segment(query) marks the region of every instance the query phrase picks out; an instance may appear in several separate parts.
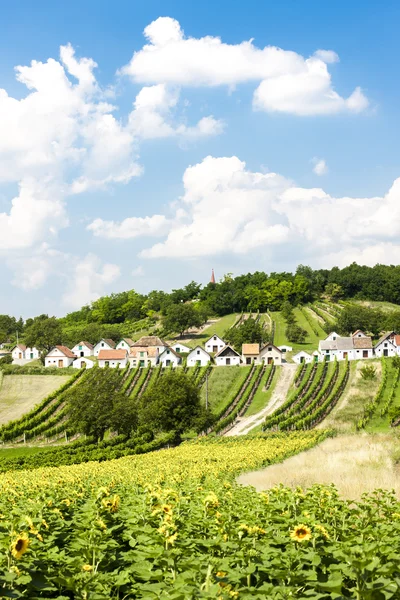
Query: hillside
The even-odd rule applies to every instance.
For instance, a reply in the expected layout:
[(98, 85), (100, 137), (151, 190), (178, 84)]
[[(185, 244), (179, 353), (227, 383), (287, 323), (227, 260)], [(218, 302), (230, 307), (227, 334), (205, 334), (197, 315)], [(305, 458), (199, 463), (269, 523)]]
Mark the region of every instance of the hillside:
[(33, 375), (4, 375), (0, 390), (0, 425), (19, 418), (31, 410), (34, 406), (42, 401), (47, 396), (53, 392), (60, 386), (65, 384), (70, 378), (69, 376)]

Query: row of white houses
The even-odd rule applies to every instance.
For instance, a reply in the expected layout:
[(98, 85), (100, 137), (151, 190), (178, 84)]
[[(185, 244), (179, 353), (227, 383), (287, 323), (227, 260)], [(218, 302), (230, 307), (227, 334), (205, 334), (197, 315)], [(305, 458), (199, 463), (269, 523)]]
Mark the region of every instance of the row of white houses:
[[(107, 366), (125, 368), (128, 364), (133, 368), (159, 365), (163, 367), (182, 365), (182, 355), (186, 356), (186, 366), (204, 366), (213, 360), (217, 366), (228, 366), (256, 364), (270, 364), (281, 365), (284, 361), (285, 354), (292, 351), (292, 347), (284, 345), (278, 347), (271, 343), (261, 346), (257, 344), (243, 344), (241, 354), (217, 335), (213, 335), (205, 342), (204, 347), (198, 346), (193, 349), (179, 342), (169, 345), (157, 336), (145, 336), (135, 342), (129, 338), (123, 338), (117, 343), (110, 339), (102, 339), (95, 346), (83, 340), (71, 349), (62, 345), (56, 345), (45, 357), (45, 367), (62, 368), (71, 367), (78, 368), (92, 368), (96, 363), (101, 369)], [(302, 350), (293, 356), (293, 360), (296, 364), (339, 360), (354, 360), (385, 356), (400, 356), (400, 336), (395, 332), (390, 332), (382, 336), (374, 348), (371, 337), (359, 330), (347, 338), (334, 332), (330, 333), (325, 340), (320, 340), (318, 349), (311, 354)], [(28, 348), (22, 344), (17, 344), (12, 351), (13, 363), (23, 365), (40, 357), (40, 352), (35, 348)]]
[(358, 330), (349, 337), (341, 336), (335, 332), (330, 333), (325, 340), (320, 340), (318, 349), (311, 354), (304, 351), (302, 351), (293, 356), (293, 360), (298, 364), (304, 363), (330, 361), (333, 360), (351, 360), (370, 359), (376, 357), (387, 357), (400, 356), (400, 335), (393, 331), (386, 333), (379, 339), (377, 343), (373, 346), (371, 337), (366, 335), (363, 331)]
[(241, 355), (230, 345), (225, 343), (219, 336), (213, 335), (206, 342), (204, 347), (198, 346), (193, 349), (179, 342), (169, 345), (157, 336), (145, 336), (134, 342), (126, 337), (116, 344), (111, 339), (103, 339), (95, 345), (82, 341), (71, 349), (60, 345), (53, 348), (45, 358), (45, 367), (62, 368), (71, 366), (77, 368), (91, 368), (97, 363), (100, 368), (109, 367), (125, 368), (129, 364), (131, 368), (148, 366), (175, 367), (182, 365), (182, 355), (186, 355), (186, 363), (188, 367), (205, 366), (214, 359), (216, 366), (232, 366), (244, 364), (282, 364), (284, 352), (293, 350), (287, 346), (279, 348), (272, 344), (268, 344), (262, 347), (258, 344), (243, 344)]

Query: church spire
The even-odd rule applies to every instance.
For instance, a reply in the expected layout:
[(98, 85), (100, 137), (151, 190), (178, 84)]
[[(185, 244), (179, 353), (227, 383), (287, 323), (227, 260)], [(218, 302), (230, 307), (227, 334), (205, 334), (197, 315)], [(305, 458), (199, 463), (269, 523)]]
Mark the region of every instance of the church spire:
[(211, 280), (210, 278), (210, 283), (214, 284), (216, 283), (215, 280), (214, 269), (212, 269)]

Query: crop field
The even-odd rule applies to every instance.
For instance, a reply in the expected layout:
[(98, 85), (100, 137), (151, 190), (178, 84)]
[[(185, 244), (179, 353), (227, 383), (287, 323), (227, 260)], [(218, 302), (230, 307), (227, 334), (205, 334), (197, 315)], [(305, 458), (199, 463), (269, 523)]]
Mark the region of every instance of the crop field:
[(340, 598), (397, 598), (399, 593), (400, 505), (392, 494), (380, 491), (365, 497), (360, 505), (341, 499), (333, 486), (315, 486), (307, 490), (275, 487), (263, 493), (235, 484), (235, 478), (239, 473), (281, 461), (322, 441), (327, 433), (314, 431), (245, 438), (206, 439), (168, 450), (102, 463), (88, 463), (71, 467), (10, 473), (0, 476), (0, 546), (4, 558), (1, 571), (3, 597), (52, 598), (64, 599), (137, 598), (219, 598)]
[(17, 419), (32, 408), (60, 386), (68, 381), (69, 376), (30, 375), (5, 375), (0, 389), (0, 424), (6, 423), (12, 419)]

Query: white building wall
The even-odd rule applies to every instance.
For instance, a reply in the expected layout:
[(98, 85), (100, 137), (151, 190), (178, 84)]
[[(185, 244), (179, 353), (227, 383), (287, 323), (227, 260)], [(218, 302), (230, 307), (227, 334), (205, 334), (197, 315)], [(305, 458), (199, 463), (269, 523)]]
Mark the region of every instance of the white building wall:
[(198, 348), (190, 352), (190, 353), (187, 358), (187, 364), (190, 368), (190, 366), (195, 366), (198, 364), (201, 366), (206, 366), (210, 361), (210, 357), (205, 351), (200, 348)]
[[(307, 353), (303, 352), (301, 352), (293, 356), (293, 360), (296, 364), (300, 364), (304, 363), (308, 364), (312, 362), (312, 356)], [(302, 359), (303, 357), (303, 361)]]
[(107, 363), (110, 368), (121, 368), (121, 369), (126, 367), (128, 361), (127, 357), (123, 359), (105, 360), (103, 359), (98, 361), (98, 366), (101, 368), (105, 368)]
[[(398, 355), (398, 348), (388, 340), (385, 340), (379, 344), (375, 349), (375, 355), (379, 357), (384, 356), (392, 357)], [(387, 351), (387, 355), (386, 353), (385, 351)]]
[[(222, 357), (223, 356), (215, 358), (216, 365), (219, 366), (235, 366), (240, 365), (240, 356)], [(230, 364), (227, 364), (227, 359), (230, 359)]]
[(94, 356), (98, 356), (100, 351), (103, 350), (112, 350), (115, 348), (112, 348), (109, 344), (102, 340), (95, 345), (94, 350)]
[(122, 340), (117, 344), (116, 349), (123, 349), (128, 351), (129, 353), (130, 348), (129, 344), (123, 340)]
[(73, 368), (80, 369), (86, 366), (86, 370), (87, 369), (93, 368), (95, 364), (94, 361), (84, 357), (78, 357), (78, 358), (74, 360), (72, 364)]
[(176, 367), (180, 364), (181, 360), (179, 357), (175, 356), (172, 352), (168, 354), (165, 351), (159, 358), (159, 364), (163, 367), (170, 367), (168, 366)]
[(85, 345), (81, 345), (77, 344), (72, 348), (72, 352), (78, 357), (82, 357), (81, 356), (85, 357), (89, 356), (93, 356), (94, 352), (95, 351), (89, 348)]
[[(212, 338), (205, 343), (205, 348), (206, 352), (210, 353), (211, 352), (216, 353), (226, 346), (225, 342), (218, 336), (212, 336)], [(216, 347), (217, 349), (214, 348)]]
[(178, 353), (182, 354), (183, 353), (190, 353), (191, 349), (191, 348), (182, 344), (178, 343), (175, 344), (170, 347)]

